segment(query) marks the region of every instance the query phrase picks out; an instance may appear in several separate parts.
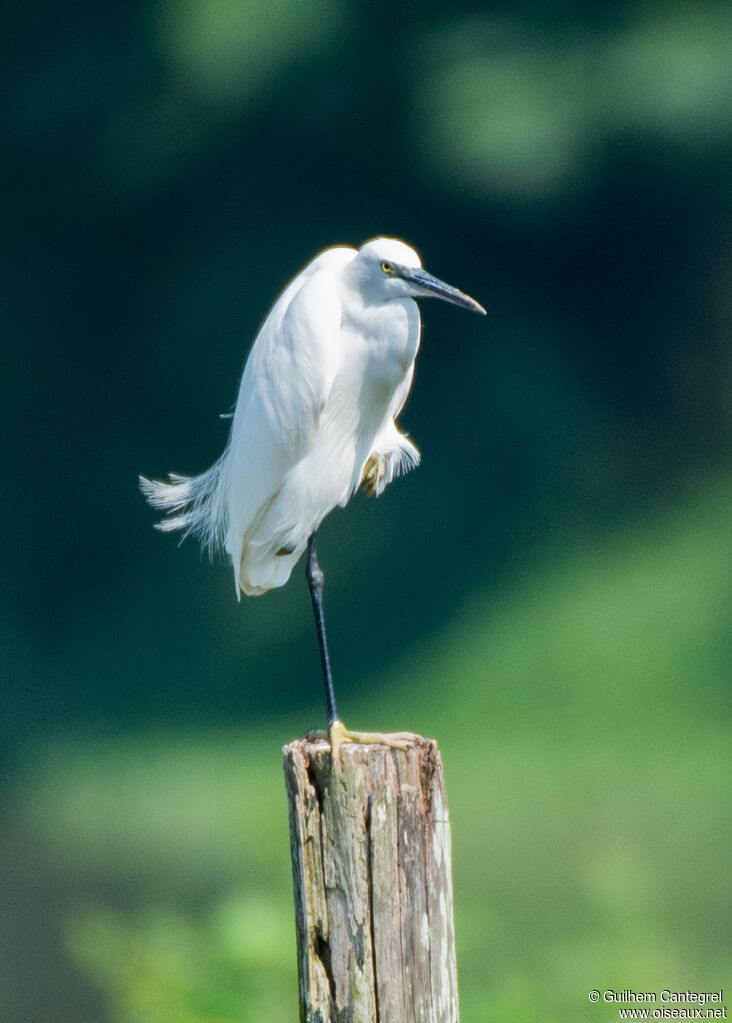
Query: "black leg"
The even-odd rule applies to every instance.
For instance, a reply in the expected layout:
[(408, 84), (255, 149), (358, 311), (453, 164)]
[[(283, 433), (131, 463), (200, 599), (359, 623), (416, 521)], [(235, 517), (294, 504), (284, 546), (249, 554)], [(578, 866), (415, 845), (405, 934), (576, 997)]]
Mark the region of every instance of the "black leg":
[(307, 552), (306, 575), (311, 598), (317, 633), (324, 679), (328, 722), (329, 727), (335, 722), (339, 721), (335, 698), (333, 681), (327, 642), (322, 598), (324, 581), (324, 575), (318, 563), (315, 541), (315, 532), (309, 538)]

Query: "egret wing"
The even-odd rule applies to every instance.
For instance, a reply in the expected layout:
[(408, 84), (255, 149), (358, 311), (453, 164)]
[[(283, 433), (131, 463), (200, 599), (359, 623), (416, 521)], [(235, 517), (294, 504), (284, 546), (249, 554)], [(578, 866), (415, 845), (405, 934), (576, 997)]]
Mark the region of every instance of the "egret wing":
[(337, 275), (334, 271), (335, 253), (341, 263), (352, 256), (352, 250), (331, 250), (319, 258), (329, 257), (323, 265), (307, 268), (300, 286), (295, 288), (299, 278), (287, 289), (266, 320), (254, 344), (243, 374), (232, 427), (228, 453), (228, 533), (226, 545), (232, 560), (238, 587), (241, 558), (247, 534), (261, 518), (291, 469), (309, 450), (338, 368), (341, 315), (341, 302)]
[(140, 477), (140, 487), (151, 505), (167, 515), (156, 527), (167, 532), (179, 530), (198, 537), (210, 553), (223, 546), (231, 555), (238, 594), (239, 590), (241, 557), (246, 534), (263, 515), (290, 470), (307, 451), (337, 370), (341, 313), (337, 273), (355, 254), (355, 250), (339, 247), (320, 254), (288, 286), (277, 301), (258, 334), (245, 367), (226, 451), (211, 468), (197, 476), (170, 475), (167, 481)]

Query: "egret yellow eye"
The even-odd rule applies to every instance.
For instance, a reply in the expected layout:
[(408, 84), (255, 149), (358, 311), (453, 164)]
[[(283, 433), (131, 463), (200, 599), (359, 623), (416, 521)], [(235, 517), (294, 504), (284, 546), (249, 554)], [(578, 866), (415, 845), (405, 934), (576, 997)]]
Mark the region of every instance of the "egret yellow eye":
[(395, 269), (392, 263), (385, 261), (381, 261), (380, 267), (383, 272), (388, 275), (392, 275), (395, 273)]

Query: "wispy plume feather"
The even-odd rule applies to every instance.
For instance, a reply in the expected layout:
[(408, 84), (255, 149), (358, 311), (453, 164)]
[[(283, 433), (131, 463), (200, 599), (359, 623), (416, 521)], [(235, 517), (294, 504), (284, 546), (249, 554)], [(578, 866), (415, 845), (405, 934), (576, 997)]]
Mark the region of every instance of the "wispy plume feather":
[(151, 506), (168, 516), (155, 524), (155, 528), (163, 532), (183, 531), (183, 538), (191, 535), (197, 538), (211, 557), (216, 551), (224, 550), (228, 527), (227, 479), (229, 468), (228, 459), (229, 447), (212, 467), (202, 474), (192, 477), (175, 474), (169, 474), (168, 481), (154, 480), (140, 475), (139, 480), (140, 489)]

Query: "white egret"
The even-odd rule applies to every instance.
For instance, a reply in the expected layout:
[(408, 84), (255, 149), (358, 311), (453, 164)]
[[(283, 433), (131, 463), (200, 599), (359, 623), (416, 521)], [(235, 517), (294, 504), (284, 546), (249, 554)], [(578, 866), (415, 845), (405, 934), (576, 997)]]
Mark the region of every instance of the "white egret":
[(257, 335), (243, 373), (228, 443), (222, 456), (209, 470), (194, 478), (170, 474), (168, 483), (140, 477), (141, 489), (152, 506), (169, 514), (156, 528), (193, 534), (210, 550), (223, 549), (232, 561), (236, 591), (255, 596), (286, 583), (297, 560), (307, 549), (307, 577), (316, 624), (325, 685), (329, 736), (334, 757), (342, 741), (385, 741), (378, 733), (347, 732), (337, 714), (323, 612), (323, 574), (317, 561), (315, 535), (322, 520), (337, 505), (344, 506), (360, 486), (369, 494), (380, 494), (394, 478), (419, 464), (419, 451), (395, 424), (410, 389), (422, 329), (416, 298), (436, 297), (483, 314), (479, 303), (424, 271), (416, 251), (399, 240), (378, 237), (359, 248), (334, 247), (318, 255), (282, 292)]

